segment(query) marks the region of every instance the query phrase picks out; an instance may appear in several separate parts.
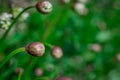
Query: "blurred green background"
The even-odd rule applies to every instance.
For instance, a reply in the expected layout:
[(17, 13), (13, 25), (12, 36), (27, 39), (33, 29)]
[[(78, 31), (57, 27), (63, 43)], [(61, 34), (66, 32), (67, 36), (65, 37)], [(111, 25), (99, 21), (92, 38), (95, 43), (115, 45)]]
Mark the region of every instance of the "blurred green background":
[[(5, 65), (0, 71), (0, 80), (17, 80), (18, 75), (17, 77), (14, 73), (14, 71), (17, 67), (21, 67), (25, 70), (21, 78), (21, 80), (33, 80), (40, 77), (47, 77), (52, 79), (53, 80), (57, 77), (62, 76), (68, 76), (72, 78), (74, 80), (120, 80), (120, 0), (72, 0), (65, 3), (61, 3), (60, 0), (48, 0), (52, 3), (53, 7), (53, 11), (49, 14), (45, 15), (40, 13), (35, 9), (31, 9), (27, 11), (25, 15), (19, 18), (19, 19), (12, 29), (7, 37), (4, 41), (4, 45), (0, 45), (0, 62), (4, 58), (12, 51), (20, 47), (26, 46), (28, 44), (32, 42), (39, 41), (44, 43), (46, 42), (51, 44), (54, 45), (60, 46), (63, 50), (64, 54), (62, 58), (60, 59), (54, 59), (50, 54), (50, 48), (46, 46), (46, 51), (44, 56), (40, 57), (33, 57), (25, 53), (16, 55), (7, 63)], [(18, 8), (23, 9), (28, 6), (33, 5), (34, 5), (40, 0), (0, 0), (0, 17), (1, 17), (3, 13), (8, 13), (12, 15), (13, 16), (11, 20), (14, 19), (15, 15), (19, 13), (20, 9)], [(35, 68), (40, 68), (43, 72), (42, 76), (36, 76), (34, 73)], [(0, 36), (2, 36), (5, 31), (5, 29), (1, 28), (0, 31)]]

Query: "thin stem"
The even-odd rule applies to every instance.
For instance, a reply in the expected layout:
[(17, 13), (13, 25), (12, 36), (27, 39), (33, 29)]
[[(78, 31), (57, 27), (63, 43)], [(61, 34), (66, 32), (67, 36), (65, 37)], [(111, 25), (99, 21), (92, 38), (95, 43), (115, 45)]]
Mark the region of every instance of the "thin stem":
[(56, 24), (59, 20), (61, 17), (61, 13), (62, 15), (61, 9), (52, 20), (48, 27), (45, 31), (42, 37), (42, 41), (46, 41), (47, 39), (47, 38), (51, 32), (54, 28)]
[(48, 43), (44, 43), (45, 45), (51, 48), (53, 47), (53, 45)]
[(20, 71), (18, 75), (18, 79), (16, 80), (21, 80), (22, 72)]
[(7, 57), (2, 60), (0, 64), (0, 68), (2, 68), (5, 63), (12, 57), (16, 54), (21, 52), (25, 52), (25, 48), (23, 47), (21, 48), (19, 48), (11, 52)]
[(26, 8), (18, 14), (18, 15), (13, 21), (8, 28), (1, 39), (1, 40), (5, 39), (7, 35), (13, 26), (22, 14), (26, 11), (32, 8), (34, 8), (34, 6), (30, 6)]
[(29, 80), (31, 78), (30, 74), (32, 70), (35, 66), (36, 62), (37, 64), (38, 58), (32, 58), (31, 60), (31, 64), (30, 62), (28, 69), (27, 67), (24, 73), (24, 80)]

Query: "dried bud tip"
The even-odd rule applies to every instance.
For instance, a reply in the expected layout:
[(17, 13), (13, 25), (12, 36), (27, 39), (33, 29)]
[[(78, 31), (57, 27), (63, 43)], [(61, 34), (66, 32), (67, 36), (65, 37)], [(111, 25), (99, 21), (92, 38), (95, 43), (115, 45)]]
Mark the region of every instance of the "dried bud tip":
[(45, 48), (43, 44), (39, 42), (34, 42), (30, 44), (25, 47), (26, 53), (27, 51), (30, 55), (37, 56), (42, 56), (44, 54), (45, 50)]
[(62, 57), (63, 53), (62, 49), (60, 47), (54, 46), (53, 46), (51, 50), (51, 54), (54, 58), (58, 59)]
[(44, 14), (47, 14), (51, 12), (53, 8), (52, 4), (47, 0), (43, 0), (39, 2), (36, 4), (36, 9), (40, 12)]

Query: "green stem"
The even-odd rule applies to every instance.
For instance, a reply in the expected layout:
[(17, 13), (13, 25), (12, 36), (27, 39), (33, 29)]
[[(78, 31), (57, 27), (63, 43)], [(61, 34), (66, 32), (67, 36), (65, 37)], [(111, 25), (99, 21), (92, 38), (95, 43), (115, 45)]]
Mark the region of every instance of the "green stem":
[(18, 80), (21, 80), (22, 72), (20, 71), (18, 76)]
[(1, 39), (1, 40), (5, 39), (7, 35), (13, 26), (22, 14), (26, 11), (32, 8), (34, 8), (34, 6), (30, 6), (26, 8), (18, 14), (18, 15), (13, 21), (8, 28)]
[(7, 57), (3, 59), (3, 60), (0, 64), (0, 68), (2, 68), (5, 63), (12, 57), (16, 54), (21, 52), (25, 52), (25, 48), (23, 47), (21, 48), (19, 48), (10, 53)]
[(48, 43), (44, 43), (45, 45), (51, 48), (54, 46)]
[(42, 41), (46, 41), (47, 39), (47, 38), (51, 32), (54, 28), (56, 24), (59, 20), (61, 16), (62, 12), (61, 11), (61, 9), (55, 16), (52, 20), (48, 27), (45, 31), (42, 37)]

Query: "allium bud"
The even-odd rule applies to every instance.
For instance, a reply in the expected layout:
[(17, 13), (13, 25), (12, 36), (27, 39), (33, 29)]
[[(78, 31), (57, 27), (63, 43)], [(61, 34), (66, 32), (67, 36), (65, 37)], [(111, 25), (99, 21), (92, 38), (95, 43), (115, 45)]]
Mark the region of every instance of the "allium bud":
[(43, 72), (41, 69), (37, 68), (36, 68), (34, 73), (35, 73), (36, 76), (42, 76)]
[(90, 50), (94, 51), (95, 52), (100, 52), (101, 50), (101, 45), (99, 44), (92, 44), (90, 45), (89, 46)]
[(19, 73), (23, 74), (24, 73), (24, 69), (20, 67), (19, 67), (15, 69), (14, 72), (17, 76)]
[(63, 53), (62, 49), (60, 47), (54, 46), (53, 46), (51, 52), (51, 54), (53, 57), (58, 59), (62, 57)]
[(25, 48), (27, 52), (31, 55), (36, 56), (42, 56), (44, 54), (45, 50), (45, 48), (43, 44), (39, 42), (34, 42), (26, 46), (26, 48)]
[(85, 5), (85, 4), (78, 2), (77, 2), (73, 4), (73, 8), (78, 14), (83, 15), (87, 15), (88, 11), (88, 10)]
[(72, 80), (72, 78), (68, 77), (60, 77), (55, 80)]
[(117, 61), (120, 62), (120, 54), (119, 52), (116, 56)]
[(47, 0), (43, 0), (39, 2), (36, 4), (36, 9), (40, 12), (46, 14), (51, 12), (53, 8), (52, 4)]
[(71, 0), (60, 0), (60, 2), (66, 4), (66, 3), (70, 3)]

